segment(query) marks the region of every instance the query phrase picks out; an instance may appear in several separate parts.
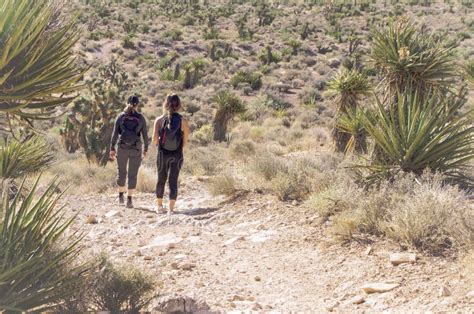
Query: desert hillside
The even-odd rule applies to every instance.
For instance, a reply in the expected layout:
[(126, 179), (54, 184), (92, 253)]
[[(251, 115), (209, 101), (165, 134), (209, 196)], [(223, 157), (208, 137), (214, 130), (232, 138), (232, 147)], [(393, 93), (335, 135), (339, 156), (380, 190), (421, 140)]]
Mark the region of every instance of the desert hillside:
[[(474, 68), (474, 7), (470, 0), (342, 1), (191, 0), (187, 1), (143, 0), (74, 0), (62, 1), (6, 0), (0, 9), (0, 176), (2, 200), (0, 211), (0, 310), (17, 312), (47, 309), (59, 313), (102, 311), (113, 313), (161, 312), (165, 313), (278, 312), (472, 312), (474, 308), (474, 206), (472, 200), (474, 144), (473, 104)], [(167, 114), (162, 102), (173, 92), (181, 98), (180, 113), (189, 124), (189, 142), (185, 143), (175, 212), (156, 212), (157, 158), (159, 148), (152, 143), (139, 168), (136, 189), (117, 189), (117, 159), (110, 147), (116, 118), (126, 109), (128, 96), (137, 95), (150, 140), (156, 118)], [(164, 200), (166, 210), (170, 208), (167, 182)], [(133, 207), (118, 202), (128, 195)]]

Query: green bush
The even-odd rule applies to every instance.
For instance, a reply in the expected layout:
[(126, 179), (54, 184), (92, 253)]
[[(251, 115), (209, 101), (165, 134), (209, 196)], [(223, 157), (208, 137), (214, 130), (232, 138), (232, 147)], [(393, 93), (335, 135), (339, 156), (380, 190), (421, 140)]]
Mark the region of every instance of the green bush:
[(91, 298), (92, 304), (98, 309), (104, 311), (109, 311), (112, 313), (138, 313), (155, 297), (154, 292), (154, 282), (147, 276), (138, 270), (125, 265), (120, 267), (114, 266), (108, 258), (100, 255), (98, 263), (98, 273), (93, 282), (91, 288), (93, 292)]
[(234, 88), (236, 88), (242, 83), (248, 83), (252, 89), (253, 90), (257, 90), (261, 88), (262, 84), (262, 78), (261, 80), (262, 75), (259, 73), (242, 70), (240, 71), (239, 71), (231, 78), (230, 83)]

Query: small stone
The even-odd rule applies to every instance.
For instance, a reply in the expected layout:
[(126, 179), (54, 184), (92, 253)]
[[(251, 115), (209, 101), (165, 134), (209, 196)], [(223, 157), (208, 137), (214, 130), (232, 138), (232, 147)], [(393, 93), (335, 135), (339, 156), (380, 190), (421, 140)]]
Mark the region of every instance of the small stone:
[(366, 255), (370, 255), (372, 252), (372, 247), (370, 246), (368, 246), (365, 252)]
[(446, 297), (451, 295), (451, 293), (449, 289), (445, 286), (441, 286), (439, 290), (439, 297)]
[(239, 295), (234, 295), (231, 299), (231, 301), (245, 301), (245, 298)]
[(333, 59), (329, 59), (328, 62), (329, 67), (334, 68), (338, 68), (340, 66), (341, 62), (340, 60), (336, 58), (331, 58)]
[(254, 311), (262, 310), (263, 309), (261, 305), (257, 302), (255, 302), (252, 306), (251, 310), (252, 309)]
[(86, 219), (86, 223), (89, 224), (97, 224), (98, 222), (97, 217), (94, 215), (88, 215)]
[(399, 284), (391, 283), (383, 283), (378, 282), (374, 283), (371, 283), (365, 284), (362, 288), (363, 291), (368, 294), (375, 293), (381, 293), (390, 291), (394, 289), (399, 286)]
[(403, 263), (415, 263), (417, 258), (415, 253), (393, 253), (391, 254), (390, 255), (390, 261), (392, 265), (396, 266)]
[(142, 254), (140, 250), (136, 250), (134, 253), (135, 256), (142, 256)]
[(179, 267), (178, 263), (174, 262), (173, 261), (170, 265), (172, 269), (179, 269)]
[(224, 246), (227, 246), (232, 244), (240, 240), (242, 240), (245, 238), (242, 236), (238, 236), (233, 238), (227, 240), (227, 241), (224, 242)]
[(254, 280), (255, 278), (255, 281), (260, 282), (261, 280), (262, 279), (258, 276), (255, 276)]
[(180, 266), (179, 268), (183, 270), (187, 271), (191, 270), (196, 267), (196, 265), (192, 263), (185, 263), (181, 265)]
[(146, 261), (149, 261), (154, 260), (154, 257), (150, 256), (144, 256), (144, 258), (142, 258)]
[(339, 306), (340, 302), (339, 304), (339, 301), (334, 301), (336, 302), (331, 303), (324, 308), (329, 312), (333, 312), (336, 307)]
[(467, 299), (468, 298), (470, 298), (474, 299), (474, 290), (471, 291), (466, 294)]
[(354, 297), (350, 299), (349, 299), (347, 303), (352, 304), (361, 304), (365, 302), (365, 297), (361, 295), (358, 295)]
[(119, 213), (119, 211), (115, 210), (113, 210), (108, 212), (105, 215), (106, 218), (111, 218), (118, 215)]

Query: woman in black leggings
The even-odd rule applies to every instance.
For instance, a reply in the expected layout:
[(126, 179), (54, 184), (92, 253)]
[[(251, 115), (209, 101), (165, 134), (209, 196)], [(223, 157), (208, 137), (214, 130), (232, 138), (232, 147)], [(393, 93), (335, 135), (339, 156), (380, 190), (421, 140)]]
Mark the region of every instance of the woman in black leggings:
[(173, 213), (178, 193), (178, 179), (180, 170), (183, 163), (183, 147), (188, 144), (189, 132), (189, 126), (187, 121), (178, 113), (181, 108), (181, 101), (177, 94), (168, 94), (163, 104), (163, 115), (157, 118), (154, 123), (153, 142), (158, 148), (157, 164), (158, 174), (158, 180), (156, 188), (156, 211), (160, 213), (164, 212), (163, 201), (164, 191), (167, 179), (169, 186), (169, 213)]

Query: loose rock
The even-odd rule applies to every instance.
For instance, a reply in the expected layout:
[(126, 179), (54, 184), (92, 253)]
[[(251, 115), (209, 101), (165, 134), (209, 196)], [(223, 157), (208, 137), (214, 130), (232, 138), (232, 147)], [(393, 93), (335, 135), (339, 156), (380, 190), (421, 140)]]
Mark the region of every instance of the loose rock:
[(393, 253), (391, 254), (390, 255), (390, 261), (392, 265), (396, 266), (403, 263), (415, 263), (417, 258), (415, 253)]
[(362, 290), (366, 293), (368, 294), (375, 293), (381, 293), (390, 291), (394, 289), (399, 286), (399, 284), (391, 283), (380, 283), (375, 282), (377, 283), (369, 283), (362, 286)]

